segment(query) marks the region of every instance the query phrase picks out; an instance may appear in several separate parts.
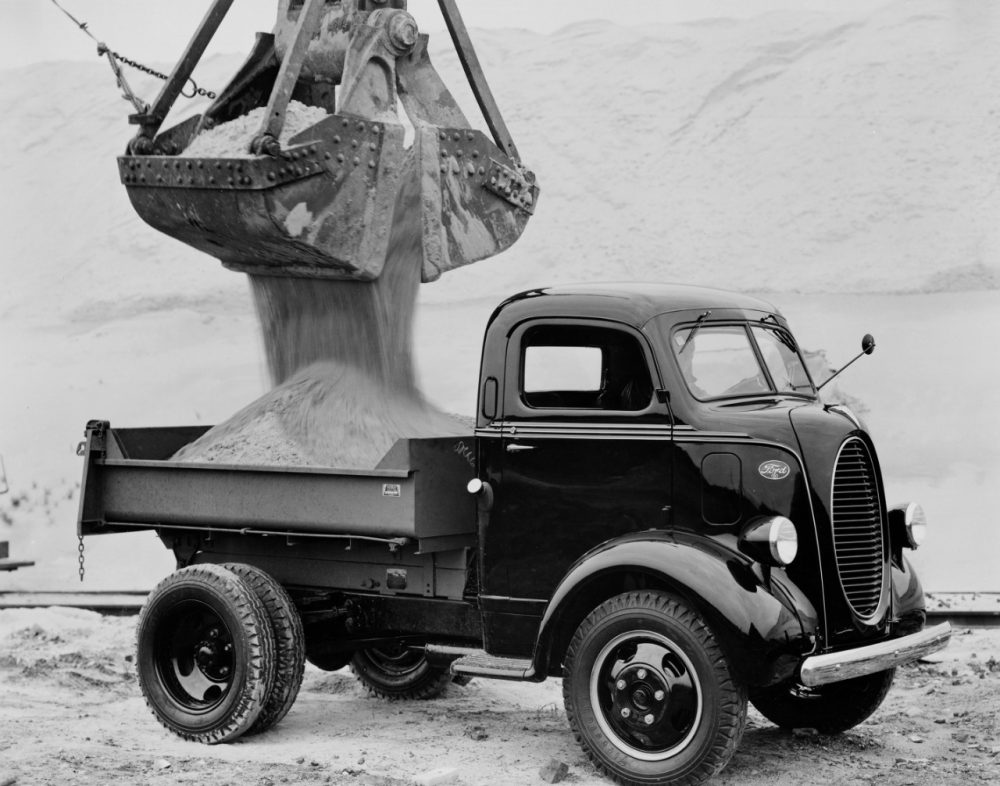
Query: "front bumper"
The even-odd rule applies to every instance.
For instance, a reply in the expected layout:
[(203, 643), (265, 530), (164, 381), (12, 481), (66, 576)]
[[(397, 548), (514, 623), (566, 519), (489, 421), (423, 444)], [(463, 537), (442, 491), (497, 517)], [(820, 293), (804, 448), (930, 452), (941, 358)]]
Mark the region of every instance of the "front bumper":
[(947, 646), (951, 635), (951, 625), (946, 622), (915, 633), (870, 645), (806, 658), (801, 667), (800, 680), (803, 685), (812, 687), (850, 679), (886, 670), (913, 661)]

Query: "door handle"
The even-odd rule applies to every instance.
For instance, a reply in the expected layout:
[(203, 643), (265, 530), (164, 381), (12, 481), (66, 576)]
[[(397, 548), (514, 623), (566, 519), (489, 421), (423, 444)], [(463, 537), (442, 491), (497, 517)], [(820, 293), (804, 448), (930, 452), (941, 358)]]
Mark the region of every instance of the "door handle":
[(535, 450), (535, 446), (517, 444), (511, 443), (506, 446), (506, 451), (510, 453)]

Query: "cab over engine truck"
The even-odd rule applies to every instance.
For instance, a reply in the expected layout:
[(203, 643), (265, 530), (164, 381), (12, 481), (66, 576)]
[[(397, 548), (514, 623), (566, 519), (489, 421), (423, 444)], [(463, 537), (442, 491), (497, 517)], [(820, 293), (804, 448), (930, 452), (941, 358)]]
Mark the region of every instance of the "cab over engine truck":
[(165, 726), (185, 739), (218, 744), (278, 723), (296, 699), (305, 659), (323, 669), (351, 668), (380, 697), (427, 698), (455, 679), (478, 677), (534, 681), (561, 676), (567, 714), (577, 739), (599, 769), (622, 784), (699, 783), (719, 771), (731, 757), (744, 730), (748, 700), (778, 726), (836, 733), (860, 723), (881, 704), (898, 666), (947, 645), (948, 624), (925, 628), (924, 593), (904, 554), (919, 543), (925, 523), (918, 505), (887, 508), (877, 453), (864, 424), (845, 406), (823, 404), (784, 317), (763, 301), (720, 291), (667, 285), (596, 285), (528, 291), (501, 303), (486, 326), (474, 432), (463, 438), (399, 440), (373, 471), (178, 463), (166, 460), (205, 428), (115, 429), (102, 420), (88, 423), (79, 528), (81, 536), (150, 528), (176, 556), (178, 570), (155, 587), (139, 618), (137, 670), (149, 707)]

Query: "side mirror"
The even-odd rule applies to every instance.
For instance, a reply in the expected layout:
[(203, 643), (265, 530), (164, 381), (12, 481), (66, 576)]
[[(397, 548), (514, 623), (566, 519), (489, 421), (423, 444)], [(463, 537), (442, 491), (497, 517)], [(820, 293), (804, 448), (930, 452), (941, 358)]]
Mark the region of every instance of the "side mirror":
[(834, 373), (816, 388), (820, 390), (863, 355), (869, 355), (873, 353), (875, 346), (875, 338), (870, 334), (865, 334), (862, 340), (861, 347), (862, 351), (850, 361)]

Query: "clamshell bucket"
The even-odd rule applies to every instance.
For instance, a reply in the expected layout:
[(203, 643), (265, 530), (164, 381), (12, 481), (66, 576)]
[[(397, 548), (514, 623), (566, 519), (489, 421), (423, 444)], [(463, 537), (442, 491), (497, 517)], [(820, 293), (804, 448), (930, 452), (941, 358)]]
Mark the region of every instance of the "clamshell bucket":
[(119, 159), (120, 172), (135, 210), (151, 226), (220, 259), (230, 269), (256, 274), (370, 280), (378, 277), (384, 263), (404, 155), (402, 127), (369, 122), (357, 117), (333, 115), (297, 135), (278, 157), (194, 158), (175, 156), (126, 156)]
[[(142, 128), (118, 163), (121, 179), (138, 214), (153, 227), (221, 260), (230, 269), (253, 274), (360, 280), (376, 280), (382, 271), (394, 222), (409, 218), (395, 214), (405, 179), (419, 178), (423, 258), (421, 280), (432, 281), (448, 270), (501, 253), (521, 236), (539, 193), (532, 174), (523, 168), (486, 86), (452, 0), (440, 0), (453, 37), (495, 139), (473, 130), (431, 65), (426, 40), (400, 2), (372, 11), (360, 0), (324, 5), (324, 0), (283, 0), (274, 34), (261, 34), (248, 60), (207, 112), (158, 134), (159, 124), (176, 95), (171, 83), (183, 84), (229, 4), (219, 0), (209, 13), (153, 109), (132, 119)], [(198, 134), (264, 106), (260, 128), (246, 148), (224, 158), (189, 155), (187, 149)], [(291, 98), (330, 112), (324, 119), (278, 143)], [(397, 100), (401, 102), (416, 131), (412, 148), (407, 150)]]
[(516, 167), (516, 163), (502, 153), (483, 133), (466, 128), (418, 128), (416, 145), (417, 157), (421, 167), (421, 191), (423, 242), (423, 282), (435, 280), (445, 271), (498, 254), (510, 246), (520, 237), (533, 210), (538, 189)]

